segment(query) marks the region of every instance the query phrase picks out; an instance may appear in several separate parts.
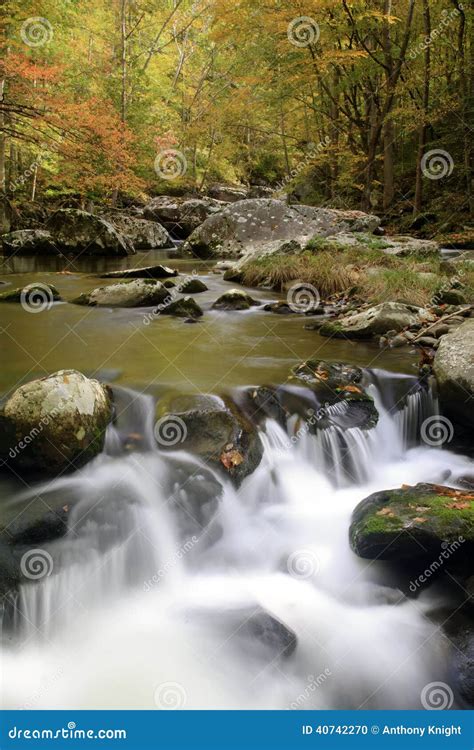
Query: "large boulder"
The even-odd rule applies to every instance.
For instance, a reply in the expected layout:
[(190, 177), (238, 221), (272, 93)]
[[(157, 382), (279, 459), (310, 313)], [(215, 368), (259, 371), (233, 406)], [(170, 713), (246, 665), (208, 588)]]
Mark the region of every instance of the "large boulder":
[(207, 192), (211, 198), (221, 201), (230, 203), (246, 199), (248, 196), (248, 189), (240, 185), (218, 184), (217, 183), (210, 186)]
[(87, 306), (124, 307), (150, 307), (164, 303), (169, 296), (169, 292), (161, 282), (150, 279), (134, 279), (130, 281), (120, 282), (97, 288), (88, 293), (83, 293), (71, 303)]
[(131, 242), (135, 250), (144, 249), (156, 249), (174, 247), (173, 243), (166, 229), (157, 222), (117, 212), (118, 213), (108, 214), (103, 217), (108, 222), (119, 232)]
[[(447, 569), (467, 577), (474, 572), (474, 497), (473, 493), (431, 484), (419, 484), (413, 487), (404, 486), (400, 489), (386, 490), (372, 494), (361, 502), (354, 510), (349, 533), (351, 547), (357, 555), (369, 559), (390, 560), (394, 565), (416, 569), (426, 580), (415, 581), (412, 590), (417, 591), (424, 583), (432, 581), (436, 574)], [(422, 566), (431, 564), (428, 574)]]
[(474, 386), (474, 320), (470, 319), (460, 325), (453, 333), (441, 337), (439, 347), (434, 358), (434, 372), (437, 382), (441, 407), (444, 413), (455, 421), (472, 428), (474, 424), (474, 410), (473, 406)]
[(218, 257), (249, 258), (280, 251), (281, 242), (290, 240), (305, 244), (316, 236), (328, 236), (343, 231), (372, 231), (378, 226), (380, 221), (377, 217), (357, 211), (347, 211), (312, 207), (303, 205), (290, 206), (279, 200), (263, 198), (243, 200), (229, 205), (215, 215), (211, 216), (197, 229), (190, 236), (183, 247), (185, 251), (202, 258)]
[(4, 253), (8, 255), (22, 255), (59, 254), (60, 252), (54, 241), (54, 239), (50, 232), (38, 229), (22, 229), (5, 234), (0, 237), (3, 247)]
[(68, 471), (80, 467), (102, 450), (106, 428), (113, 415), (113, 406), (109, 389), (95, 380), (89, 379), (76, 370), (63, 370), (47, 377), (29, 382), (16, 390), (6, 403), (0, 416), (0, 454), (5, 462), (15, 469), (20, 468), (47, 475)]
[(155, 436), (159, 447), (163, 449), (186, 450), (218, 469), (229, 477), (236, 486), (240, 485), (244, 478), (253, 472), (262, 459), (263, 447), (256, 427), (229, 401), (213, 396), (175, 396), (158, 403), (158, 420), (155, 426)]
[(367, 339), (377, 335), (381, 335), (389, 331), (401, 331), (411, 326), (429, 321), (430, 317), (427, 311), (416, 306), (393, 302), (385, 302), (358, 312), (345, 316), (333, 322), (327, 322), (320, 327), (319, 331), (323, 336), (344, 338)]
[(210, 216), (221, 211), (226, 206), (224, 202), (210, 198), (194, 198), (159, 196), (146, 205), (143, 211), (143, 218), (159, 222), (174, 236), (183, 239), (187, 237)]
[(123, 256), (135, 253), (132, 243), (115, 229), (108, 221), (82, 210), (72, 209), (62, 209), (55, 212), (48, 221), (48, 229), (53, 237), (55, 243), (62, 253), (78, 255), (111, 255)]

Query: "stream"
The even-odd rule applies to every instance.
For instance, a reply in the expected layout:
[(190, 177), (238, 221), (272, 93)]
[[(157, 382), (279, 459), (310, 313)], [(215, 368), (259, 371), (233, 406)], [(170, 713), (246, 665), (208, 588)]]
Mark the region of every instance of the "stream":
[[(353, 507), (374, 491), (420, 482), (453, 482), (471, 467), (468, 458), (420, 443), (419, 428), (424, 419), (437, 413), (436, 396), (416, 384), (416, 357), (399, 350), (381, 352), (374, 344), (324, 339), (304, 328), (301, 316), (278, 316), (260, 311), (232, 313), (208, 312), (212, 301), (229, 286), (205, 265), (167, 258), (166, 262), (187, 273), (195, 269), (210, 289), (198, 298), (207, 315), (195, 326), (170, 318), (143, 325), (144, 310), (87, 309), (60, 303), (41, 315), (30, 315), (12, 304), (2, 311), (6, 354), (0, 387), (5, 394), (19, 383), (67, 366), (112, 382), (120, 407), (118, 422), (108, 428), (104, 452), (76, 473), (27, 486), (2, 479), (3, 517), (24, 512), (33, 502), (71, 505), (66, 536), (41, 545), (52, 570), (40, 580), (22, 583), (5, 605), (1, 700), (3, 708), (372, 709), (421, 708), (420, 695), (427, 682), (449, 680), (451, 646), (435, 622), (434, 614), (446, 601), (447, 593), (435, 584), (416, 598), (407, 595), (408, 582), (391, 578), (384, 563), (359, 559), (349, 549), (348, 532)], [(265, 452), (261, 463), (239, 488), (186, 452), (158, 450), (153, 431), (156, 399), (170, 388), (205, 393), (284, 381), (295, 362), (313, 357), (344, 361), (363, 366), (368, 387), (381, 416), (374, 430), (328, 428), (313, 436), (290, 417), (285, 428), (269, 417), (259, 429)], [(71, 269), (73, 275), (59, 275), (49, 259), (24, 259), (1, 277), (15, 286), (37, 280), (54, 283), (66, 300), (99, 284), (86, 274), (117, 269), (122, 261), (87, 260), (87, 266)], [(139, 449), (125, 449), (120, 437), (123, 431), (142, 436)], [(143, 266), (163, 259), (155, 251), (141, 258)], [(255, 298), (270, 301), (276, 293), (252, 290)], [(205, 498), (197, 514), (195, 497)], [(406, 397), (400, 405), (400, 387)]]

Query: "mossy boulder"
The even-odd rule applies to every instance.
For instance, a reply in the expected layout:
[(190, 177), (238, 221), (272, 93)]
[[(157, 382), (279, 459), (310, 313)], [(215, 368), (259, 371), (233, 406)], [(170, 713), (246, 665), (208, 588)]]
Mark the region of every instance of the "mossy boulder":
[(196, 319), (204, 315), (202, 310), (192, 297), (187, 296), (179, 299), (174, 299), (168, 303), (165, 303), (159, 306), (159, 310), (160, 314), (193, 319)]
[(190, 278), (184, 283), (180, 286), (180, 292), (187, 294), (194, 294), (203, 292), (208, 291), (208, 287), (202, 280), (195, 278)]
[[(244, 479), (256, 469), (262, 459), (263, 447), (255, 425), (229, 400), (213, 396), (196, 396), (191, 395), (170, 397), (158, 403), (157, 412), (158, 420), (155, 427), (155, 435), (158, 446), (164, 449), (187, 450), (229, 477), (236, 486), (240, 485)], [(171, 433), (174, 437), (170, 440)]]
[(448, 570), (458, 572), (467, 577), (474, 572), (474, 493), (431, 484), (418, 484), (413, 487), (405, 486), (401, 488), (377, 492), (364, 499), (354, 510), (349, 535), (351, 548), (359, 556), (368, 559), (388, 560), (401, 567), (417, 569), (421, 574), (420, 565), (433, 564), (430, 577), (439, 571)]
[(97, 288), (88, 293), (83, 293), (71, 303), (87, 306), (124, 307), (128, 308), (135, 307), (148, 307), (158, 305), (163, 302), (169, 297), (169, 293), (161, 282), (150, 279), (134, 279), (130, 281), (120, 282)]
[(62, 299), (56, 287), (51, 284), (37, 283), (33, 283), (22, 287), (8, 290), (0, 294), (0, 302), (20, 303), (32, 310), (37, 309), (44, 309), (51, 303), (57, 301), (61, 301)]
[(370, 429), (377, 424), (379, 415), (372, 397), (367, 393), (364, 383), (364, 372), (360, 367), (338, 362), (329, 362), (322, 360), (308, 360), (293, 367), (290, 382), (296, 381), (307, 387), (315, 394), (317, 403), (319, 408), (316, 414), (317, 418), (312, 421), (312, 431), (334, 425), (347, 429), (353, 427), (358, 427), (362, 429)]
[(474, 411), (473, 407), (474, 387), (474, 319), (468, 319), (452, 333), (442, 336), (435, 356), (433, 369), (437, 382), (441, 409), (446, 416), (466, 427), (474, 427)]
[(0, 237), (5, 254), (9, 255), (13, 254), (18, 255), (56, 255), (60, 252), (50, 232), (38, 229), (22, 229), (5, 234)]
[(242, 290), (233, 289), (223, 294), (213, 303), (212, 308), (219, 310), (235, 310), (239, 311), (243, 310), (247, 310), (251, 307), (261, 305), (258, 301), (252, 298), (249, 294)]
[(15, 469), (20, 468), (47, 475), (70, 471), (83, 465), (102, 450), (106, 428), (113, 415), (111, 391), (96, 380), (89, 379), (76, 370), (62, 370), (47, 377), (29, 382), (17, 389), (7, 401), (0, 416), (0, 457)]
[(64, 253), (76, 255), (103, 255), (122, 256), (133, 254), (135, 250), (131, 242), (107, 221), (85, 211), (73, 209), (59, 209), (48, 219), (48, 229), (52, 236), (57, 247)]

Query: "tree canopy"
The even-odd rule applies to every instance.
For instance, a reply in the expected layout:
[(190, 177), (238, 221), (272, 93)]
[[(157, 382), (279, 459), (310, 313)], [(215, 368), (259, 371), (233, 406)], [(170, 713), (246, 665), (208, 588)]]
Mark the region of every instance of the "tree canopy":
[(415, 215), (450, 192), (457, 194), (455, 210), (462, 216), (472, 214), (472, 131), (474, 102), (473, 7), (454, 0), (266, 0), (89, 0), (10, 0), (3, 4), (0, 85), (0, 189), (8, 199), (69, 194), (114, 200), (185, 187), (200, 189), (215, 181), (256, 183), (294, 191), (305, 202), (348, 205), (390, 214), (406, 204)]

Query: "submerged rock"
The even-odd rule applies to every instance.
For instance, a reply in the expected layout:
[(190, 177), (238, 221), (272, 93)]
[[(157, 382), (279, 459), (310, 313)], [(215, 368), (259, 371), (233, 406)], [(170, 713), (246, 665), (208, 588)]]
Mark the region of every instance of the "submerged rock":
[(178, 276), (178, 271), (169, 267), (160, 264), (141, 268), (135, 268), (116, 271), (100, 274), (98, 278), (135, 278), (166, 279)]
[(171, 302), (160, 305), (159, 312), (164, 315), (194, 319), (201, 317), (204, 314), (202, 310), (192, 297), (187, 296), (183, 298), (173, 300)]
[(333, 322), (326, 322), (319, 330), (321, 335), (329, 337), (362, 339), (384, 334), (389, 331), (398, 332), (410, 327), (427, 321), (429, 317), (427, 311), (416, 306), (393, 302), (385, 302), (357, 313), (345, 316)]
[(99, 217), (82, 210), (70, 209), (60, 209), (51, 216), (48, 222), (48, 228), (58, 248), (65, 253), (77, 255), (114, 255), (123, 256), (132, 254), (136, 251), (130, 241), (115, 229), (110, 223)]
[(184, 283), (184, 284), (180, 286), (180, 292), (187, 294), (194, 294), (203, 292), (208, 291), (208, 287), (206, 285), (202, 280), (195, 278), (191, 278)]
[(81, 466), (99, 453), (103, 446), (105, 430), (113, 415), (112, 399), (108, 388), (74, 370), (63, 370), (44, 378), (29, 382), (16, 390), (6, 403), (0, 416), (0, 454), (5, 462), (17, 467), (48, 475), (72, 470)]
[(45, 309), (50, 303), (63, 300), (62, 299), (56, 287), (51, 284), (37, 283), (33, 283), (26, 286), (9, 290), (0, 294), (0, 302), (5, 302), (20, 303), (28, 307), (33, 310), (38, 309)]
[(165, 481), (165, 490), (178, 517), (178, 526), (180, 535), (184, 539), (199, 539), (205, 534), (208, 545), (216, 540), (222, 533), (221, 527), (214, 520), (219, 509), (223, 493), (223, 487), (212, 471), (197, 464), (186, 461), (182, 461), (170, 457), (168, 465), (168, 475)]
[[(405, 486), (400, 489), (387, 490), (375, 493), (364, 499), (354, 510), (349, 533), (351, 547), (358, 556), (369, 559), (390, 560), (393, 564), (418, 570), (430, 582), (437, 573), (446, 570), (460, 572), (467, 577), (474, 571), (474, 497), (471, 493), (433, 484), (418, 484), (413, 487)], [(423, 566), (431, 564), (430, 572), (426, 575)], [(421, 580), (415, 591), (425, 582)]]
[(228, 475), (236, 486), (240, 485), (244, 478), (254, 471), (262, 459), (263, 447), (256, 428), (232, 403), (213, 396), (180, 396), (158, 403), (158, 421), (155, 428), (155, 436), (159, 447), (177, 450), (186, 450)]
[(446, 415), (456, 421), (468, 427), (474, 427), (474, 411), (473, 407), (474, 387), (474, 319), (464, 321), (453, 333), (441, 337), (434, 361), (434, 372), (437, 382), (441, 408)]
[(363, 383), (364, 373), (361, 368), (349, 364), (319, 360), (309, 360), (296, 366), (292, 371), (291, 380), (299, 381), (313, 392), (316, 396), (319, 410), (311, 424), (311, 431), (335, 425), (345, 429), (356, 427), (363, 429), (370, 429), (377, 424), (379, 415), (373, 399), (367, 392)]
[(170, 294), (161, 282), (150, 279), (135, 279), (130, 281), (126, 281), (97, 288), (88, 293), (83, 293), (77, 299), (72, 300), (72, 304), (91, 306), (122, 307), (146, 307), (158, 305), (166, 300)]
[(261, 303), (252, 298), (249, 294), (242, 290), (233, 289), (223, 294), (213, 303), (212, 308), (220, 310), (246, 310), (253, 306), (257, 306)]
[(61, 250), (54, 244), (54, 239), (49, 231), (37, 229), (22, 229), (1, 236), (1, 240), (5, 254), (28, 255), (55, 254), (59, 254)]
[(231, 204), (215, 215), (211, 216), (191, 234), (184, 246), (184, 250), (198, 257), (249, 257), (280, 251), (281, 240), (304, 243), (318, 236), (332, 235), (342, 231), (372, 231), (381, 223), (377, 217), (360, 212), (318, 208), (298, 204), (290, 206), (282, 201), (265, 198), (243, 200)]

